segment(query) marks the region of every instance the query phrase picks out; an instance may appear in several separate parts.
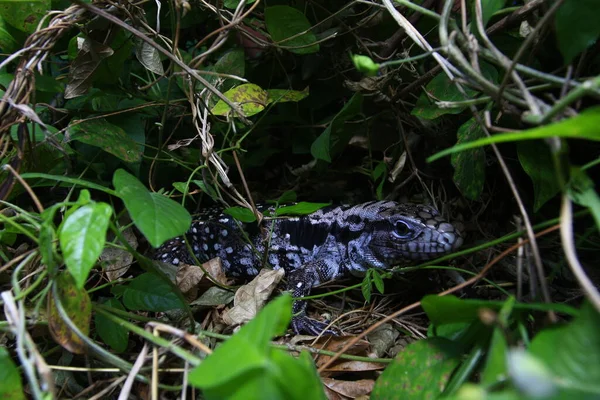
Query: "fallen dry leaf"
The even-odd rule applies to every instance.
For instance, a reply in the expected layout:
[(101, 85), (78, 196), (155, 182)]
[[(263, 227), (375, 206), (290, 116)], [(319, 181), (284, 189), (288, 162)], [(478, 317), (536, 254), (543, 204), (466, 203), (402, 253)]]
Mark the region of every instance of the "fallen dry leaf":
[[(133, 254), (124, 249), (113, 247), (105, 247), (105, 248), (100, 256), (100, 260), (103, 266), (103, 269), (109, 281), (113, 281), (124, 275), (129, 269), (133, 261)], [(122, 231), (122, 235), (130, 246), (134, 249), (137, 249), (138, 245), (137, 237), (135, 235), (132, 228), (128, 228)], [(113, 236), (111, 233), (108, 240), (112, 240)]]
[(383, 357), (388, 351), (391, 347), (395, 345), (395, 341), (400, 334), (391, 324), (384, 324), (368, 335), (367, 334), (367, 338), (371, 345), (373, 352), (376, 357)]
[(224, 322), (229, 325), (238, 325), (247, 322), (253, 318), (264, 305), (283, 277), (285, 272), (281, 269), (277, 270), (262, 269), (256, 277), (249, 283), (239, 288), (234, 297), (234, 307), (223, 313), (222, 317)]
[(322, 381), (325, 386), (328, 399), (355, 399), (364, 396), (368, 396), (372, 391), (375, 381), (370, 379), (366, 379), (355, 381), (346, 381), (329, 378), (323, 378)]
[(212, 280), (224, 285), (227, 285), (227, 279), (223, 270), (220, 258), (214, 258), (203, 264), (202, 268), (198, 266), (185, 264), (181, 264), (178, 269), (176, 275), (176, 284), (185, 296), (188, 301), (195, 300), (198, 296), (200, 285), (204, 280), (209, 287), (214, 285), (205, 275), (205, 271), (208, 273)]

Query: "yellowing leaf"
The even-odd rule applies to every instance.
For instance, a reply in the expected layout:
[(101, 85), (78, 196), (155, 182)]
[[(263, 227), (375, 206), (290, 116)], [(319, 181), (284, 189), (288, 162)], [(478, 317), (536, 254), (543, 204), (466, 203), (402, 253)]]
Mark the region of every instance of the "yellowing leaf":
[(309, 95), (308, 87), (301, 91), (281, 89), (267, 89), (267, 104), (275, 103), (290, 102), (297, 102), (305, 98)]
[[(249, 117), (262, 111), (268, 103), (268, 93), (259, 86), (257, 84), (243, 84), (231, 89), (224, 94), (224, 96), (233, 102), (240, 105), (245, 115)], [(227, 115), (232, 110), (224, 101), (220, 100), (211, 111), (214, 115)]]

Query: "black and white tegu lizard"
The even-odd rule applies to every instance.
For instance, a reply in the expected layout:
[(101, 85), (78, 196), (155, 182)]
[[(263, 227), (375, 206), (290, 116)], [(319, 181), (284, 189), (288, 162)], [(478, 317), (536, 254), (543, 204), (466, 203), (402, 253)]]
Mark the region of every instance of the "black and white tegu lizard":
[[(463, 242), (460, 232), (451, 224), (443, 219), (435, 209), (426, 205), (403, 204), (392, 201), (374, 201), (354, 206), (328, 206), (308, 215), (295, 217), (280, 217), (263, 220), (260, 228), (255, 224), (241, 224), (228, 215), (211, 210), (193, 222), (186, 236), (173, 239), (162, 245), (153, 258), (175, 265), (182, 263), (195, 264), (185, 245), (186, 238), (198, 261), (204, 262), (219, 256), (226, 274), (233, 277), (254, 277), (265, 262), (274, 269), (284, 268), (287, 279), (287, 288), (296, 298), (307, 296), (315, 285), (350, 275), (359, 275), (370, 268), (389, 269), (393, 266), (432, 259), (457, 249)], [(292, 327), (296, 333), (304, 332), (315, 335), (321, 332), (325, 325), (306, 316), (306, 301), (294, 301)], [(259, 211), (269, 214), (274, 208), (259, 207)]]

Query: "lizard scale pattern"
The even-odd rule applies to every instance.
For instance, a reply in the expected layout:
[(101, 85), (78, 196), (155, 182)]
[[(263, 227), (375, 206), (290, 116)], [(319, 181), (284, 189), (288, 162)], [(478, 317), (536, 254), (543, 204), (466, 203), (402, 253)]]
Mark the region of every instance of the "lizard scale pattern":
[[(438, 257), (457, 249), (463, 242), (460, 232), (450, 223), (444, 220), (433, 207), (415, 204), (403, 204), (391, 201), (375, 201), (353, 206), (328, 206), (308, 215), (296, 217), (265, 218), (260, 228), (255, 224), (242, 224), (227, 215), (211, 209), (194, 221), (186, 236), (173, 239), (162, 245), (153, 258), (176, 265), (181, 263), (196, 264), (187, 249), (186, 239), (197, 260), (204, 262), (215, 257), (220, 257), (225, 272), (229, 277), (254, 277), (263, 265), (285, 270), (288, 290), (296, 297), (307, 296), (314, 285), (350, 275), (360, 275), (370, 268), (388, 269), (397, 265), (422, 261)], [(306, 316), (306, 301), (295, 301), (293, 309), (292, 327), (296, 333), (320, 334), (325, 325)], [(268, 215), (274, 209), (258, 208)]]

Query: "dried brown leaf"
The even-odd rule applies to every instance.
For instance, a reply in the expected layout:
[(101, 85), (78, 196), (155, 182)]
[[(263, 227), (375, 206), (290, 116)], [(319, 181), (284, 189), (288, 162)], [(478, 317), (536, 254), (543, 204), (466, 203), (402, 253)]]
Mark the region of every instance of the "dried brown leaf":
[[(323, 378), (322, 381), (326, 388), (326, 394), (329, 399), (355, 399), (364, 396), (368, 396), (372, 390), (375, 382), (371, 379), (366, 379), (355, 381), (350, 381), (338, 380), (330, 378)], [(327, 392), (332, 391), (331, 395)]]
[(245, 323), (252, 319), (263, 306), (284, 276), (283, 269), (275, 270), (262, 269), (259, 274), (249, 283), (239, 288), (234, 297), (234, 307), (223, 313), (223, 321), (229, 325), (235, 325)]
[(110, 47), (98, 42), (93, 41), (92, 39), (87, 38), (82, 42), (78, 42), (80, 50), (77, 56), (70, 66), (69, 74), (64, 96), (65, 99), (75, 98), (84, 94), (90, 89), (92, 82), (92, 75), (102, 60), (115, 53)]

